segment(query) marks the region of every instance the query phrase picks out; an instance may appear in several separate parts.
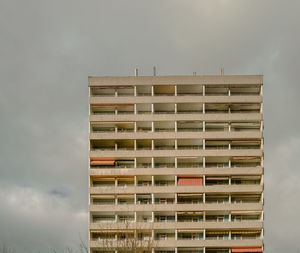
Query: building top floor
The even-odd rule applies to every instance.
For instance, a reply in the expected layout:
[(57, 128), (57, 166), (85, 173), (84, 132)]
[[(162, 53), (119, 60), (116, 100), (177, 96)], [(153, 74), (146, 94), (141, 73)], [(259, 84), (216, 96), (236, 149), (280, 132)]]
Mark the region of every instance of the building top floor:
[(88, 84), (90, 87), (105, 86), (123, 86), (132, 85), (136, 86), (145, 85), (194, 85), (194, 84), (207, 86), (212, 85), (228, 85), (232, 86), (249, 85), (259, 86), (263, 85), (263, 75), (191, 75), (173, 76), (168, 76), (92, 76), (88, 77)]

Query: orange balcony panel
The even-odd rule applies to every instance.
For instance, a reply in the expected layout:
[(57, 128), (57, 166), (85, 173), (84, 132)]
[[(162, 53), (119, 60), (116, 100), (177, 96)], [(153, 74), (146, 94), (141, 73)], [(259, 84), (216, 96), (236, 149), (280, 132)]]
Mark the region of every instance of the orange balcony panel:
[(177, 185), (179, 186), (188, 185), (203, 185), (203, 179), (201, 178), (179, 178), (178, 181)]
[(241, 253), (256, 252), (262, 252), (262, 247), (234, 247), (236, 248), (232, 248), (231, 252), (234, 253), (240, 252)]
[(106, 157), (91, 157), (90, 160), (90, 165), (113, 165), (115, 164), (115, 160), (114, 158)]

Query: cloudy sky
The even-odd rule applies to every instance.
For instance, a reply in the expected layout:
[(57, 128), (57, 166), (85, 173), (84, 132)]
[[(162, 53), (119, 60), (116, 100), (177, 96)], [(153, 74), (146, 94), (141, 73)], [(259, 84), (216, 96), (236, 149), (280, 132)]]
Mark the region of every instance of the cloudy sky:
[(139, 68), (140, 75), (150, 75), (155, 64), (160, 75), (189, 75), (195, 71), (199, 74), (218, 74), (220, 66), (225, 68), (225, 74), (264, 74), (265, 164), (265, 253), (299, 252), (300, 214), (300, 172), (298, 158), (300, 154), (300, 121), (299, 117), (300, 23), (299, 13), (300, 0), (254, 0), (118, 0), (50, 0), (0, 0), (0, 197), (0, 244), (5, 243), (19, 253), (49, 252), (53, 248), (60, 250), (69, 245), (75, 248), (79, 241), (79, 234), (85, 241), (87, 236), (87, 181), (88, 100), (87, 77), (91, 75), (132, 75), (135, 67)]

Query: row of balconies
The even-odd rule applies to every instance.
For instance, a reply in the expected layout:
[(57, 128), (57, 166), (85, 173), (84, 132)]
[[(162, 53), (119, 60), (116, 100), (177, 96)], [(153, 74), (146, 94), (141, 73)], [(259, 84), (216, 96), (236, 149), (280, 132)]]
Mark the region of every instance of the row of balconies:
[[(117, 210), (121, 212), (129, 212), (133, 211), (142, 212), (148, 212), (155, 211), (159, 212), (180, 211), (190, 212), (201, 211), (237, 211), (248, 210), (253, 211), (262, 210), (263, 206), (263, 200), (259, 201), (253, 203), (248, 201), (242, 202), (240, 201), (233, 203), (228, 200), (227, 204), (224, 200), (219, 199), (209, 203), (187, 204), (188, 203), (182, 204), (151, 204), (151, 200), (147, 200), (149, 204), (127, 204), (119, 205), (115, 202), (103, 204), (95, 204), (91, 203), (89, 208), (91, 212), (113, 212)], [(112, 201), (116, 201), (113, 198)]]
[[(124, 156), (124, 154), (118, 158), (111, 158), (116, 156), (115, 151), (111, 152), (108, 151), (96, 152), (91, 151), (90, 162), (91, 168), (108, 168), (112, 169), (117, 168), (224, 168), (255, 167), (262, 166), (262, 150), (220, 150), (212, 151), (214, 150), (170, 151), (131, 151), (133, 156), (134, 155), (139, 157), (131, 157), (129, 151), (118, 151), (119, 153), (126, 152)], [(155, 152), (163, 157), (146, 157), (151, 153)], [(174, 157), (170, 156), (175, 152), (183, 156)], [(219, 154), (219, 156), (205, 156), (208, 154), (214, 155)], [(140, 154), (137, 152), (143, 152)], [(250, 156), (251, 154), (255, 156)]]
[(256, 131), (260, 131), (262, 123), (258, 121), (254, 122), (214, 122), (192, 121), (168, 121), (164, 122), (138, 122), (112, 123), (99, 123), (91, 125), (91, 132), (108, 133), (117, 132), (121, 133), (128, 132), (189, 132), (206, 132), (204, 131), (213, 132), (225, 132)]
[(166, 163), (162, 162), (158, 163), (136, 163), (136, 165), (133, 163), (125, 163), (116, 161), (113, 165), (110, 166), (106, 165), (95, 165), (91, 164), (91, 168), (96, 169), (108, 169), (137, 168), (191, 168), (232, 168), (259, 167), (261, 166), (261, 162), (252, 161), (240, 162), (206, 162), (205, 164), (200, 162), (198, 163), (193, 163), (189, 162), (183, 163), (177, 163), (177, 165), (174, 164), (176, 163)]
[(91, 105), (91, 109), (90, 111), (92, 115), (105, 114), (117, 115), (122, 114), (200, 114), (221, 113), (225, 114), (230, 113), (262, 113), (262, 104), (258, 103), (244, 104), (213, 104), (191, 103), (168, 103), (166, 104), (108, 104), (110, 105), (105, 104), (101, 105), (102, 104)]
[[(166, 176), (160, 175), (162, 176), (147, 176), (125, 177), (118, 177), (114, 178), (110, 177), (101, 177), (91, 178), (91, 183), (89, 184), (93, 187), (131, 187), (140, 186), (144, 187), (155, 186), (182, 186), (182, 176)], [(188, 182), (183, 185), (201, 185), (205, 186), (222, 185), (258, 185), (262, 183), (260, 175), (242, 176), (235, 175), (235, 176), (220, 175), (218, 176), (212, 176), (194, 177), (196, 176), (184, 177), (190, 180), (199, 180), (199, 182), (192, 184)]]
[[(226, 247), (187, 247), (189, 246), (183, 247), (178, 247), (174, 248), (174, 247), (161, 248), (151, 251), (153, 250), (144, 250), (141, 252), (146, 253), (222, 253), (243, 252), (263, 252), (262, 246), (257, 246), (245, 247), (235, 247), (231, 248), (230, 246), (229, 249), (227, 244)], [(111, 250), (106, 248), (103, 252), (103, 250), (96, 249), (98, 250), (92, 250), (91, 253), (124, 253), (124, 249), (120, 250), (114, 249), (116, 250)], [(260, 240), (259, 245), (263, 244)]]
[[(123, 168), (117, 168), (109, 169), (105, 168), (103, 169), (95, 168), (95, 169), (91, 166), (89, 173), (92, 178), (99, 177), (119, 177), (123, 176), (134, 177), (138, 177), (141, 182), (141, 178), (140, 176), (144, 177), (148, 177), (155, 176), (157, 181), (160, 176), (167, 176), (182, 175), (182, 168), (165, 168), (162, 170), (155, 168), (134, 168), (126, 169), (126, 175), (124, 172)], [(262, 166), (257, 167), (244, 167), (220, 168), (216, 167), (204, 168), (184, 168), (185, 175), (204, 176), (202, 175), (209, 176), (219, 176), (223, 177), (224, 175), (231, 176), (248, 176), (261, 175), (265, 172)], [(127, 187), (123, 187), (124, 189)], [(154, 186), (154, 184), (151, 185)]]
[(232, 140), (224, 140), (220, 139), (218, 140), (184, 139), (137, 139), (139, 140), (131, 139), (124, 139), (120, 140), (90, 140), (91, 151), (103, 151), (110, 150), (108, 151), (129, 150), (193, 150), (217, 150), (246, 149), (262, 149), (261, 140), (256, 139), (239, 140), (238, 141)]
[[(128, 222), (146, 222), (149, 226), (153, 226), (149, 223), (153, 222), (156, 223), (167, 223), (169, 228), (178, 226), (178, 228), (184, 226), (176, 223), (176, 222), (183, 223), (189, 223), (190, 226), (194, 226), (193, 223), (197, 223), (201, 222), (201, 226), (206, 227), (213, 226), (217, 225), (211, 223), (218, 223), (237, 222), (240, 227), (242, 222), (246, 223), (244, 225), (249, 225), (247, 222), (257, 222), (263, 220), (262, 212), (257, 211), (253, 212), (214, 212), (194, 212), (190, 213), (180, 212), (176, 212), (153, 212), (147, 213), (135, 212), (123, 214), (122, 213), (112, 214), (91, 214), (91, 223), (117, 223), (118, 227), (123, 225), (118, 223), (126, 222), (128, 226)], [(200, 225), (195, 224), (196, 227)]]
[(175, 194), (167, 193), (160, 193), (154, 194), (148, 193), (150, 194), (135, 194), (103, 195), (99, 194), (97, 195), (93, 195), (91, 199), (93, 205), (159, 205), (163, 204), (167, 205), (178, 204), (218, 204), (226, 204), (249, 203), (262, 203), (263, 199), (261, 194), (246, 194), (242, 193), (238, 194), (220, 194), (216, 193), (212, 194), (206, 193), (179, 193)]
[(261, 95), (261, 87), (248, 85), (250, 86), (231, 87), (227, 86), (221, 87), (216, 87), (197, 85), (158, 85), (145, 85), (141, 86), (130, 86), (126, 87), (122, 86), (116, 86), (112, 87), (106, 86), (90, 87), (90, 96), (110, 97), (127, 96), (190, 96), (248, 96), (256, 96)]
[[(199, 231), (186, 231), (182, 232), (175, 230), (176, 231), (169, 230), (164, 231), (166, 232), (161, 232), (153, 231), (154, 236), (152, 237), (151, 231), (147, 232), (139, 233), (136, 234), (136, 240), (148, 240), (152, 238), (155, 240), (241, 240), (262, 239), (262, 234), (261, 230), (251, 230), (235, 231), (227, 230), (211, 231), (207, 230)], [(103, 240), (107, 239), (116, 240), (124, 240), (134, 238), (134, 234), (130, 232), (123, 231), (118, 233), (112, 232), (106, 231), (108, 232), (92, 232), (91, 235), (92, 240)]]

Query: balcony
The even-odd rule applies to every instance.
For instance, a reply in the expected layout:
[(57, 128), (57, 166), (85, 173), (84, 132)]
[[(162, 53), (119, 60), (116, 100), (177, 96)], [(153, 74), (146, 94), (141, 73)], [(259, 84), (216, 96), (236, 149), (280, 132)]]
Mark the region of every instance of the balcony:
[(203, 199), (202, 194), (194, 193), (196, 194), (187, 194), (179, 193), (181, 194), (177, 194), (177, 203), (180, 204), (199, 204), (203, 203)]
[(153, 221), (158, 222), (160, 223), (161, 222), (175, 222), (175, 216), (167, 215), (156, 215), (155, 218), (156, 219)]
[(213, 232), (208, 231), (206, 232), (206, 236), (205, 240), (229, 240), (229, 231), (220, 231), (216, 232), (212, 231)]
[(165, 232), (163, 233), (155, 233), (155, 240), (174, 240), (175, 238), (175, 233), (173, 232), (174, 233), (170, 232)]
[(151, 194), (137, 194), (136, 196), (137, 200), (137, 204), (140, 205), (148, 205), (152, 204), (152, 198)]
[(216, 215), (217, 214), (213, 215), (207, 214), (205, 218), (205, 221), (208, 222), (228, 222), (229, 220), (229, 215), (220, 215), (222, 214)]
[(229, 203), (229, 195), (225, 195), (217, 194), (219, 195), (206, 194), (205, 203), (209, 203), (207, 204), (214, 203)]
[(203, 221), (203, 213), (201, 212), (186, 213), (184, 212), (178, 212), (177, 221), (180, 222), (199, 222)]
[(203, 240), (203, 232), (195, 232), (191, 231), (189, 232), (187, 231), (181, 232), (179, 229), (178, 234), (178, 240)]

